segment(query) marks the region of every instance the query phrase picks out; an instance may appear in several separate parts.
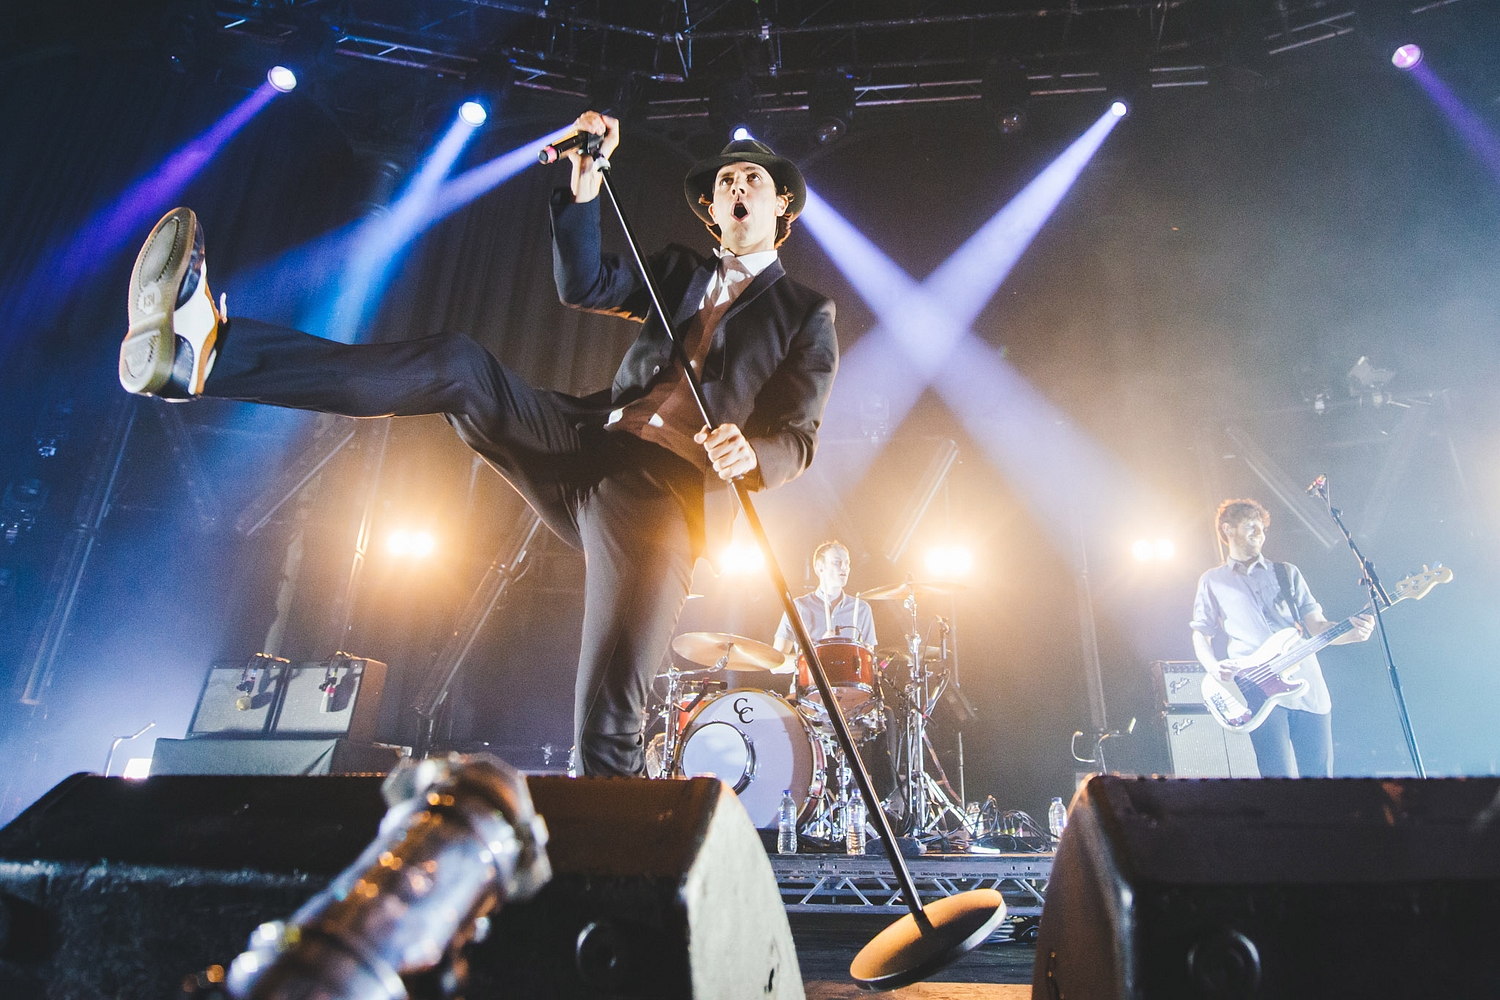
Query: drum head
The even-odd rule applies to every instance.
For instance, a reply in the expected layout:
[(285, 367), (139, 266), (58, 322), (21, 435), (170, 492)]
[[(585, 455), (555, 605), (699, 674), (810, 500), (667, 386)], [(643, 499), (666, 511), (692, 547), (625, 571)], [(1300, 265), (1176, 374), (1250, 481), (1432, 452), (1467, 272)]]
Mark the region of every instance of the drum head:
[(754, 771), (754, 749), (742, 732), (726, 722), (718, 721), (703, 724), (687, 739), (682, 752), (683, 772), (690, 777), (716, 777), (730, 786), (738, 794), (748, 785)]
[(801, 715), (783, 699), (765, 691), (735, 688), (705, 701), (690, 720), (680, 756), (683, 776), (714, 775), (732, 786), (744, 781), (735, 791), (758, 829), (775, 829), (783, 791), (789, 788), (802, 813), (811, 797), (821, 794), (824, 758), (822, 747)]

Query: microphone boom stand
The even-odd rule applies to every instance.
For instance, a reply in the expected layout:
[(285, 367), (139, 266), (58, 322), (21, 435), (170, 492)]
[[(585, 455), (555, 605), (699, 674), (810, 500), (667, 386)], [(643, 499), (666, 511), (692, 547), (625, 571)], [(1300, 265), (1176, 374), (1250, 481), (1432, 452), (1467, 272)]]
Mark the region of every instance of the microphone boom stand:
[(1392, 602), (1379, 580), (1372, 563), (1363, 555), (1341, 517), (1342, 511), (1332, 505), (1331, 494), (1326, 477), (1319, 477), (1321, 481), (1312, 492), (1324, 501), (1330, 515), (1335, 522), (1361, 567), (1360, 584), (1368, 591), (1382, 644), (1390, 681), (1407, 748), (1418, 778), (1426, 778), (1425, 769), (1411, 724), (1397, 668), (1394, 661), (1382, 613)]
[[(909, 912), (866, 944), (851, 965), (851, 975), (863, 988), (887, 990), (925, 979), (982, 943), (1005, 915), (1006, 909), (998, 891), (983, 888), (948, 896), (924, 907), (872, 783), (817, 654), (816, 647), (800, 617), (769, 540), (750, 497), (750, 487), (739, 477), (731, 483), (765, 560), (765, 564), (822, 698), (839, 744), (853, 766), (855, 779), (878, 833)], [(671, 324), (651, 271), (614, 190), (607, 160), (597, 156), (597, 139), (585, 144), (584, 154), (593, 157), (605, 191), (619, 221), (634, 260), (643, 277), (656, 317), (664, 325), (692, 396), (706, 428), (718, 427), (704, 396), (699, 378)]]

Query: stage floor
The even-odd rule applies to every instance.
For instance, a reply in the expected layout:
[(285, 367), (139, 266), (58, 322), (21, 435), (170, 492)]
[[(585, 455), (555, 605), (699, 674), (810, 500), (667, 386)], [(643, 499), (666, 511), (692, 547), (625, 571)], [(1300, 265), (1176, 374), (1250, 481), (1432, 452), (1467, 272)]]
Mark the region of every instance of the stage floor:
[[(934, 982), (917, 984), (878, 995), (906, 1000), (1031, 1000), (1031, 985)], [(851, 983), (812, 981), (804, 984), (806, 1000), (850, 1000), (872, 996)]]
[[(796, 945), (796, 960), (809, 998), (871, 996), (855, 986), (849, 976), (849, 964), (867, 942), (894, 919), (888, 915), (841, 913), (789, 913), (793, 941)], [(1021, 942), (992, 942), (979, 947), (937, 975), (943, 984), (954, 989), (949, 993), (909, 993), (895, 990), (894, 997), (1019, 997), (1018, 989), (1031, 993), (1032, 965), (1038, 948)], [(1012, 993), (974, 993), (986, 987), (995, 990), (1005, 987)], [(920, 990), (935, 991), (939, 984), (925, 984)]]
[[(888, 866), (880, 855), (805, 854), (773, 855), (769, 857), (787, 911), (808, 1000), (831, 1000), (868, 995), (849, 979), (848, 967), (859, 950), (876, 934), (906, 910)], [(962, 855), (930, 855), (907, 861), (919, 893), (925, 900), (980, 887), (998, 889), (1006, 899), (1008, 918), (987, 943), (939, 974), (940, 982), (918, 984), (889, 994), (898, 997), (928, 1000), (1017, 1000), (1029, 997), (1035, 946), (1013, 938), (1035, 929), (1053, 859), (1052, 854)]]

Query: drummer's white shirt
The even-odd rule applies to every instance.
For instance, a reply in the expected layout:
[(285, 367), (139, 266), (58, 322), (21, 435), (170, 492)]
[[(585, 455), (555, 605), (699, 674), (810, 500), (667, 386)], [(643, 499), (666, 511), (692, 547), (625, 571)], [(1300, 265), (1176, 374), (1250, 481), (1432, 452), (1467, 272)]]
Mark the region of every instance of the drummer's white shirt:
[[(814, 640), (837, 637), (859, 642), (871, 647), (877, 644), (872, 611), (868, 602), (844, 592), (837, 603), (829, 604), (816, 590), (794, 600), (804, 625)], [(795, 645), (795, 637), (787, 615), (783, 613), (774, 641), (777, 646)]]

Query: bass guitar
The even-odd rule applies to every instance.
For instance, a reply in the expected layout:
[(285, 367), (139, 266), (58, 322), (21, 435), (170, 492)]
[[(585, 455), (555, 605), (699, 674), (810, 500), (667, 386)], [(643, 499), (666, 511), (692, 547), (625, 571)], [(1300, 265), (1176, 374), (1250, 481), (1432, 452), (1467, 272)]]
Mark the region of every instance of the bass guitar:
[[(1309, 681), (1293, 676), (1303, 661), (1348, 632), (1354, 627), (1352, 618), (1371, 610), (1368, 603), (1360, 612), (1311, 637), (1305, 637), (1293, 626), (1272, 634), (1254, 653), (1224, 661), (1237, 670), (1230, 681), (1222, 681), (1214, 672), (1207, 672), (1202, 682), (1202, 696), (1208, 710), (1219, 724), (1229, 731), (1247, 733), (1256, 730), (1276, 705), (1300, 696), (1308, 689)], [(1390, 592), (1391, 606), (1406, 599), (1419, 600), (1439, 584), (1452, 581), (1452, 569), (1439, 565), (1400, 580)]]

